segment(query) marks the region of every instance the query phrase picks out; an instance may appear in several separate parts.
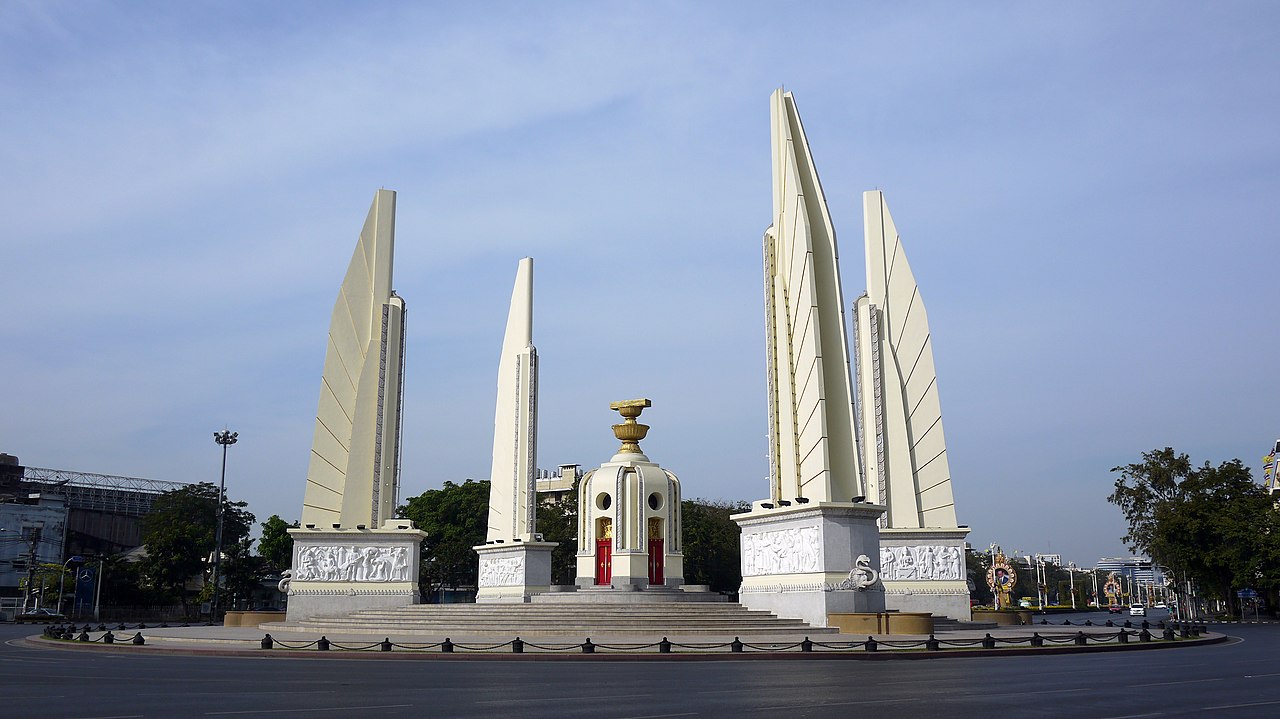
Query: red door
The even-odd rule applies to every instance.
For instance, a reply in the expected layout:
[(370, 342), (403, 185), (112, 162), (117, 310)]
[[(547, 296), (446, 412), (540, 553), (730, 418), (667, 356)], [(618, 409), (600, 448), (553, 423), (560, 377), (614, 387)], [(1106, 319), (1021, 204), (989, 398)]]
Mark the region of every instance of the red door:
[(664, 584), (664, 542), (662, 538), (649, 538), (648, 557), (648, 580), (650, 585), (660, 585)]
[(606, 585), (611, 583), (611, 555), (612, 539), (597, 539), (596, 564), (596, 572), (595, 585)]

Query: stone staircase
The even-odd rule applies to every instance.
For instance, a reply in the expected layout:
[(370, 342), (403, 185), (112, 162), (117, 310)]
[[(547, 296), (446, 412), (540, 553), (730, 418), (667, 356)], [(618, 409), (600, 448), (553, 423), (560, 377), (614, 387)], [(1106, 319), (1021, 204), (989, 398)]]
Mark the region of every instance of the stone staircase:
[(994, 622), (976, 621), (968, 621), (958, 620), (943, 616), (933, 615), (934, 629), (934, 633), (971, 630), (987, 630), (996, 628), (1000, 625)]
[(749, 637), (760, 636), (802, 637), (838, 633), (835, 628), (814, 628), (799, 620), (780, 618), (768, 612), (747, 609), (736, 603), (713, 601), (635, 601), (619, 602), (573, 601), (567, 596), (545, 602), (517, 604), (421, 604), (393, 608), (363, 610), (340, 616), (322, 616), (294, 622), (273, 622), (260, 625), (266, 631), (296, 631), (350, 634), (417, 636), (427, 637), (460, 636), (528, 637), (553, 635), (575, 637), (616, 635)]

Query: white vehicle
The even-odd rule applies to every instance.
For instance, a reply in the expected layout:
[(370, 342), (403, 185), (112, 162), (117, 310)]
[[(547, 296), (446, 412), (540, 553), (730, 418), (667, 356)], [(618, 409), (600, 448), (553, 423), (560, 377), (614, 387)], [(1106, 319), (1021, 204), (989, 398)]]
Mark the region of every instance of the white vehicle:
[(1130, 606), (1129, 611), (1130, 616), (1146, 616), (1146, 607), (1141, 604), (1134, 604)]
[(1167, 609), (1167, 607), (1165, 603), (1164, 602), (1160, 602), (1155, 605), (1156, 610), (1157, 609)]

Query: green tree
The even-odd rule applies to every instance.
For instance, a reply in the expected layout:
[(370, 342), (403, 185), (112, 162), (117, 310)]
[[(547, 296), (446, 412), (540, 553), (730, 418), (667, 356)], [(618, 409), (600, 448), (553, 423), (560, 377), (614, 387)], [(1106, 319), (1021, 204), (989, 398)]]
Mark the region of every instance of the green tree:
[(991, 564), (991, 556), (985, 552), (978, 552), (967, 548), (965, 553), (966, 563), (966, 580), (971, 583), (970, 598), (984, 606), (994, 606), (994, 595), (987, 583), (987, 574)]
[(477, 585), (478, 559), (473, 547), (484, 543), (487, 529), (490, 484), (488, 480), (477, 481), (468, 479), (459, 485), (447, 480), (441, 489), (429, 490), (418, 496), (410, 498), (398, 511), (399, 516), (413, 520), (418, 528), (428, 533), (422, 544), (420, 587), (425, 595), (437, 588)]
[[(185, 585), (190, 579), (205, 575), (210, 568), (209, 561), (214, 550), (219, 490), (217, 486), (203, 482), (164, 493), (153, 502), (151, 513), (143, 521), (143, 540), (147, 555), (141, 562), (141, 570), (148, 583), (166, 596), (180, 600), (185, 607), (189, 598)], [(223, 548), (233, 547), (248, 536), (255, 515), (245, 510), (246, 502), (224, 502)]]
[(730, 519), (730, 515), (748, 511), (750, 507), (746, 502), (730, 502), (696, 499), (681, 501), (683, 532), (684, 576), (687, 584), (709, 584), (712, 591), (737, 593), (742, 581), (739, 544), (741, 531), (738, 525)]
[(1208, 462), (1194, 467), (1187, 456), (1166, 448), (1144, 453), (1141, 462), (1113, 468), (1119, 475), (1108, 501), (1121, 508), (1130, 527), (1124, 538), (1132, 550), (1146, 553), (1155, 562), (1171, 570), (1177, 578), (1197, 581), (1207, 595), (1223, 600), (1232, 614), (1236, 613), (1235, 589), (1246, 587), (1272, 591), (1280, 582), (1280, 513), (1263, 486), (1253, 481), (1250, 470), (1236, 458), (1214, 467)]
[(262, 535), (258, 545), (258, 554), (265, 561), (266, 569), (270, 572), (278, 573), (290, 568), (292, 562), (293, 542), (292, 536), (288, 534), (288, 529), (301, 527), (297, 520), (290, 525), (277, 515), (273, 515), (262, 523)]

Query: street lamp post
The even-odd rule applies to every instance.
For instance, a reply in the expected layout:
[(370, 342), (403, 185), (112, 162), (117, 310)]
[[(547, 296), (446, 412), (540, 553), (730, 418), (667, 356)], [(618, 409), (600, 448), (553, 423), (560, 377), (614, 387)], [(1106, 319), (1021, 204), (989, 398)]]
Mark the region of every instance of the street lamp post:
[(57, 609), (58, 613), (62, 613), (62, 607), (64, 595), (65, 587), (66, 572), (68, 564), (73, 562), (78, 563), (83, 563), (83, 558), (77, 555), (68, 558), (62, 565), (61, 579), (60, 583)]
[(219, 595), (221, 579), (220, 571), (225, 497), (225, 476), (227, 448), (237, 442), (238, 433), (225, 430), (221, 432), (215, 432), (213, 436), (216, 443), (222, 446), (222, 462), (217, 511), (217, 519), (215, 537), (215, 549), (213, 567), (213, 589), (210, 618), (211, 622), (217, 620), (219, 605)]
[(1073, 610), (1077, 609), (1076, 600), (1076, 596), (1074, 592), (1074, 574), (1076, 570), (1076, 564), (1073, 562), (1068, 563), (1070, 586), (1070, 591), (1072, 603), (1072, 608)]

